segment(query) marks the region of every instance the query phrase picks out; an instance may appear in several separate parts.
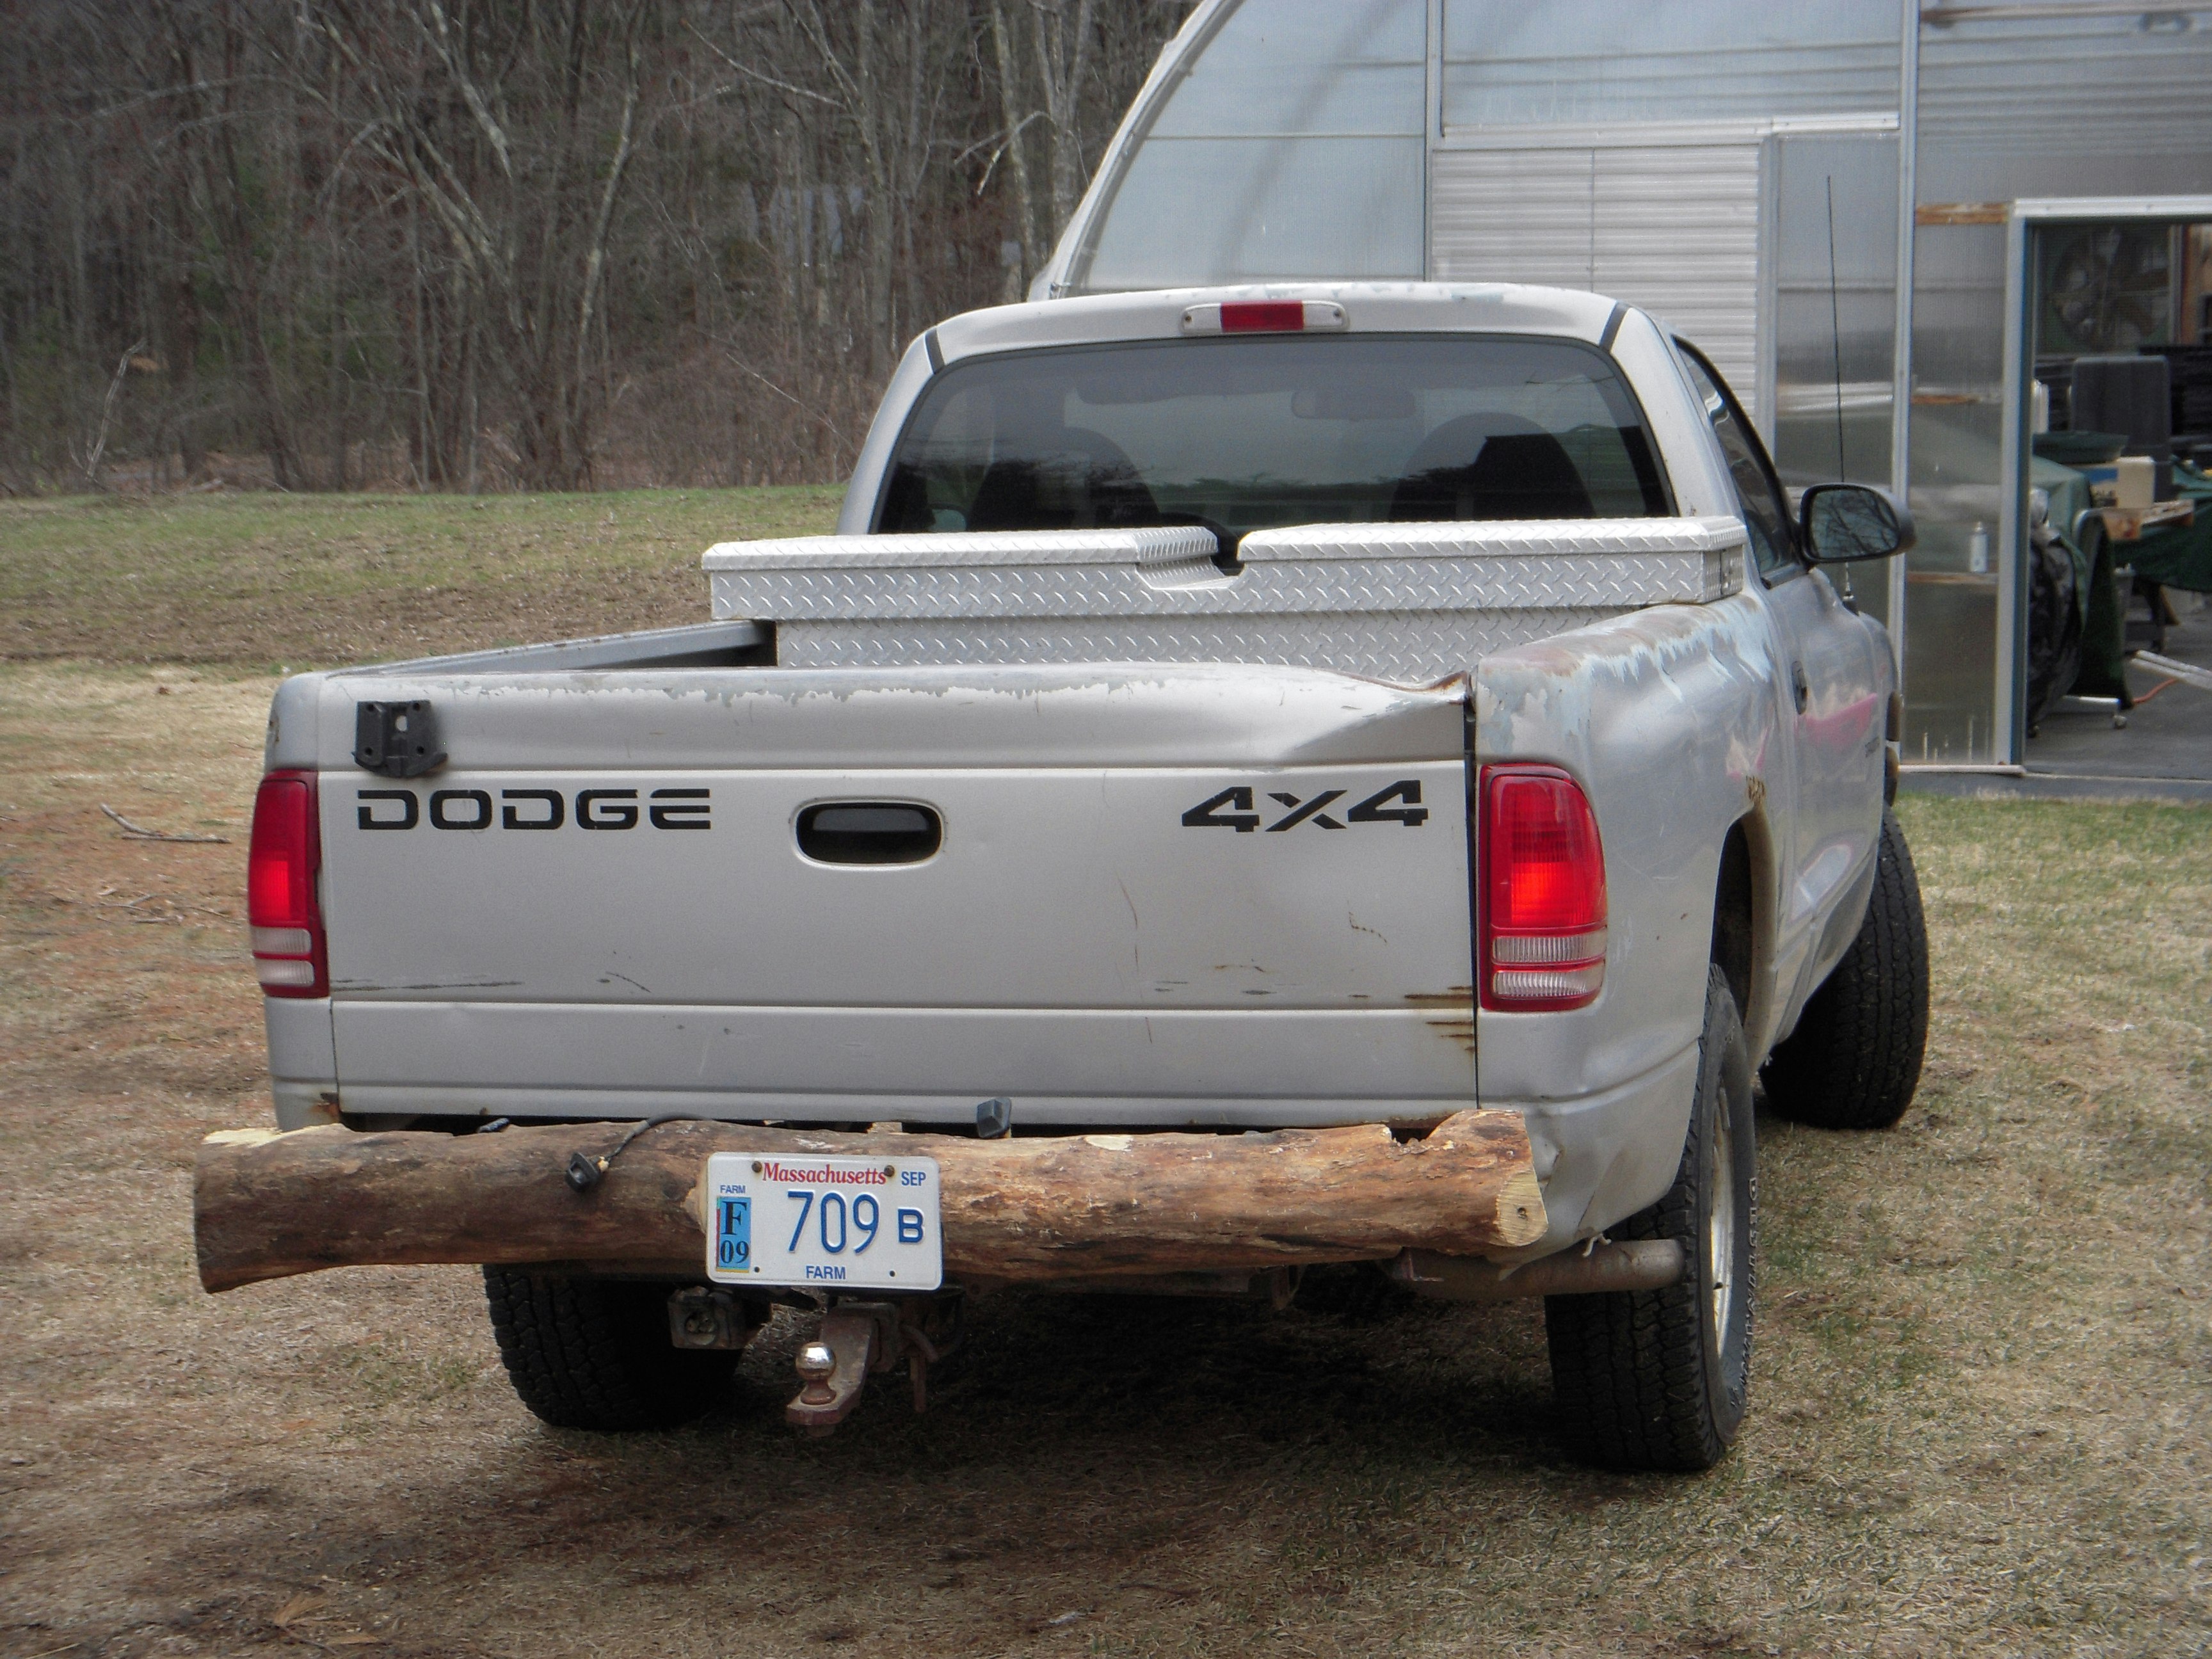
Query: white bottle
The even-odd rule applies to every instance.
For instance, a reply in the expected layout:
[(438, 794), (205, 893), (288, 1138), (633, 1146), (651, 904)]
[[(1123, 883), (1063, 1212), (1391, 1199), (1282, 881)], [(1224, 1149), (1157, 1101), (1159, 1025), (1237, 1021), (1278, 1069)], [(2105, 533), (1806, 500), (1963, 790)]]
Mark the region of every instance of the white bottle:
[(1990, 568), (1990, 543), (1985, 524), (1977, 521), (1968, 538), (1968, 568), (1971, 574), (1987, 574)]

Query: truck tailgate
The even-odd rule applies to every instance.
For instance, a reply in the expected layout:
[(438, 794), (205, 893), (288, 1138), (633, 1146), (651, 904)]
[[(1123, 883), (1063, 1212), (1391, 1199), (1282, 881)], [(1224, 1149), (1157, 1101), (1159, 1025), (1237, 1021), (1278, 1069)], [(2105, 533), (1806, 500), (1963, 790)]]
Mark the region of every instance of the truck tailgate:
[[(1061, 667), (442, 676), (385, 670), (325, 678), (316, 720), (333, 1023), (341, 1098), (348, 1111), (609, 1116), (669, 1110), (793, 1121), (971, 1121), (977, 1101), (1010, 1096), (1021, 1122), (1304, 1124), (1443, 1115), (1474, 1098), (1464, 682), (1409, 690), (1317, 671), (1243, 666)], [(428, 777), (398, 781), (355, 769), (348, 753), (356, 701), (428, 699), (451, 762)], [(800, 838), (811, 807), (909, 808), (908, 817), (836, 823), (935, 822), (939, 844), (886, 842), (914, 862), (839, 862), (876, 842)]]

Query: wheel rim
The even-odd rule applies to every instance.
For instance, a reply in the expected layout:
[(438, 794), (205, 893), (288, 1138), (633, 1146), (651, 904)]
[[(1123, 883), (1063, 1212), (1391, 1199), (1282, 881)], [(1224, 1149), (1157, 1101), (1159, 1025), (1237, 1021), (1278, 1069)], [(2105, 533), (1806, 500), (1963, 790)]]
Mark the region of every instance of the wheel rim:
[(1726, 1348), (1735, 1288), (1735, 1259), (1738, 1218), (1733, 1168), (1732, 1106), (1728, 1089), (1717, 1090), (1709, 1158), (1705, 1265), (1717, 1347)]

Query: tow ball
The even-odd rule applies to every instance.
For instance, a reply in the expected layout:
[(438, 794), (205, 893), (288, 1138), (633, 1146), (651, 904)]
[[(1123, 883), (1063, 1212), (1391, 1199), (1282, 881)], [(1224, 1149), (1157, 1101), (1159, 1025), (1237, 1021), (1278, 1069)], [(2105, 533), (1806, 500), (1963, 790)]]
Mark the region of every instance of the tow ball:
[(800, 1348), (794, 1366), (804, 1386), (785, 1408), (786, 1420), (814, 1437), (827, 1436), (854, 1409), (869, 1375), (890, 1373), (905, 1358), (916, 1413), (926, 1411), (928, 1366), (955, 1351), (961, 1339), (961, 1298), (956, 1294), (890, 1300), (837, 1302), (824, 1314), (817, 1334)]

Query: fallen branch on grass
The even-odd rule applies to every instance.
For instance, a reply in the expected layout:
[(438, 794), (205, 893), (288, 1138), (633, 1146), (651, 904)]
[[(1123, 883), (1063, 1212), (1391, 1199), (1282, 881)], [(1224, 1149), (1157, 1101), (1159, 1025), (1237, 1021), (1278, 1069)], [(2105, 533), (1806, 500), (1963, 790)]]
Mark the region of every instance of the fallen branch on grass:
[(123, 838), (170, 842), (200, 844), (229, 844), (228, 837), (222, 836), (184, 834), (158, 831), (137, 824), (104, 803), (100, 805), (100, 812), (122, 827)]

